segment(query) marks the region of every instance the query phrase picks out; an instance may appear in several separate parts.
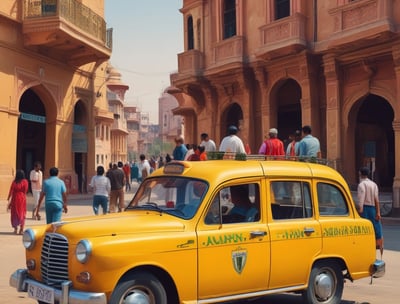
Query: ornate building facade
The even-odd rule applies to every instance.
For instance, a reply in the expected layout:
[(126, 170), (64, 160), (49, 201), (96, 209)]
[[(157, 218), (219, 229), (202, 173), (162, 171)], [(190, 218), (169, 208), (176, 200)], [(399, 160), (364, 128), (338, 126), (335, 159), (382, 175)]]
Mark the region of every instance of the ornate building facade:
[(23, 1), (0, 1), (0, 76), (2, 87), (0, 94), (0, 134), (4, 148), (0, 150), (0, 200), (6, 198), (10, 184), (17, 169), (23, 169), (28, 177), (35, 161), (41, 161), (45, 178), (50, 167), (59, 167), (59, 177), (64, 179), (70, 193), (83, 191), (86, 184), (87, 174), (95, 171), (95, 120), (105, 120), (111, 122), (112, 116), (108, 110), (104, 84), (107, 61), (110, 57), (112, 42), (111, 31), (107, 30), (104, 18), (104, 2), (96, 0), (54, 0), (50, 1), (27, 0)]
[(201, 132), (206, 132), (219, 143), (226, 133), (228, 125), (234, 124), (240, 128), (239, 136), (256, 152), (270, 127), (278, 128), (280, 138), (285, 140), (291, 132), (307, 124), (312, 126), (313, 134), (320, 139), (323, 157), (328, 159), (344, 176), (352, 187), (358, 184), (358, 167), (368, 165), (373, 171), (373, 177), (382, 189), (393, 192), (394, 210), (398, 215), (400, 207), (400, 0), (328, 0), (324, 1), (304, 0), (269, 0), (257, 1), (235, 0), (183, 0), (182, 12), (184, 23), (184, 52), (178, 54), (178, 72), (171, 75), (172, 92), (180, 104), (173, 112), (185, 118), (185, 137), (188, 142), (195, 141)]

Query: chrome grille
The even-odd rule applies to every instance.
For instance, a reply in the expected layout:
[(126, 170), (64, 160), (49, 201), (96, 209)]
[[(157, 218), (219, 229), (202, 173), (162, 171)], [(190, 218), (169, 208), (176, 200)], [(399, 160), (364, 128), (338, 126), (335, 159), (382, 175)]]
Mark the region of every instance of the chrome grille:
[(61, 282), (68, 280), (68, 240), (62, 235), (54, 233), (48, 233), (45, 237), (42, 249), (41, 256), (41, 271), (43, 282), (47, 285), (59, 287)]

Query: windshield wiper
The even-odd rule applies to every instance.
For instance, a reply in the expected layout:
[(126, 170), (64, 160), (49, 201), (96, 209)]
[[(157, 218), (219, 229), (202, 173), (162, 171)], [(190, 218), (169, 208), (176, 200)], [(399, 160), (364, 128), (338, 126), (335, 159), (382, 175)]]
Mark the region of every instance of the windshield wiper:
[(139, 205), (134, 206), (130, 206), (127, 208), (125, 208), (129, 210), (132, 209), (140, 209), (149, 210), (149, 209), (158, 211), (163, 214), (164, 210), (158, 206), (159, 205), (153, 202), (146, 202), (145, 204), (138, 206)]

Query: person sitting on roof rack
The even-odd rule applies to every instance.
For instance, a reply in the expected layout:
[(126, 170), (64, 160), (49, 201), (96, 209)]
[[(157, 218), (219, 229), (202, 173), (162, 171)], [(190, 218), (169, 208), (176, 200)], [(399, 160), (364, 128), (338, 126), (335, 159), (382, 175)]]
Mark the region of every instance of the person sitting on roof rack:
[(228, 135), (222, 139), (220, 146), (219, 151), (225, 152), (238, 153), (245, 153), (245, 150), (244, 145), (241, 139), (236, 135), (238, 131), (237, 127), (233, 125), (230, 125), (228, 129)]
[(269, 131), (269, 138), (263, 142), (259, 149), (259, 154), (263, 154), (269, 156), (284, 156), (285, 154), (283, 142), (277, 137), (279, 131), (275, 128), (271, 128)]
[(303, 137), (299, 144), (299, 156), (302, 157), (312, 157), (321, 158), (320, 142), (319, 142), (318, 138), (315, 137), (311, 135), (312, 130), (310, 126), (306, 125), (302, 127)]

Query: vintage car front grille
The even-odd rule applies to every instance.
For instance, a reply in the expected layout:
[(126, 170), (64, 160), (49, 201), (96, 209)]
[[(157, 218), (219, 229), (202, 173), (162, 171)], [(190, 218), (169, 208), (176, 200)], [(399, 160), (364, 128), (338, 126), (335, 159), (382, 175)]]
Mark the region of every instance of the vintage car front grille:
[(41, 271), (43, 282), (47, 285), (59, 287), (61, 282), (68, 280), (68, 240), (62, 235), (54, 233), (48, 233), (45, 237), (42, 249), (41, 256)]

